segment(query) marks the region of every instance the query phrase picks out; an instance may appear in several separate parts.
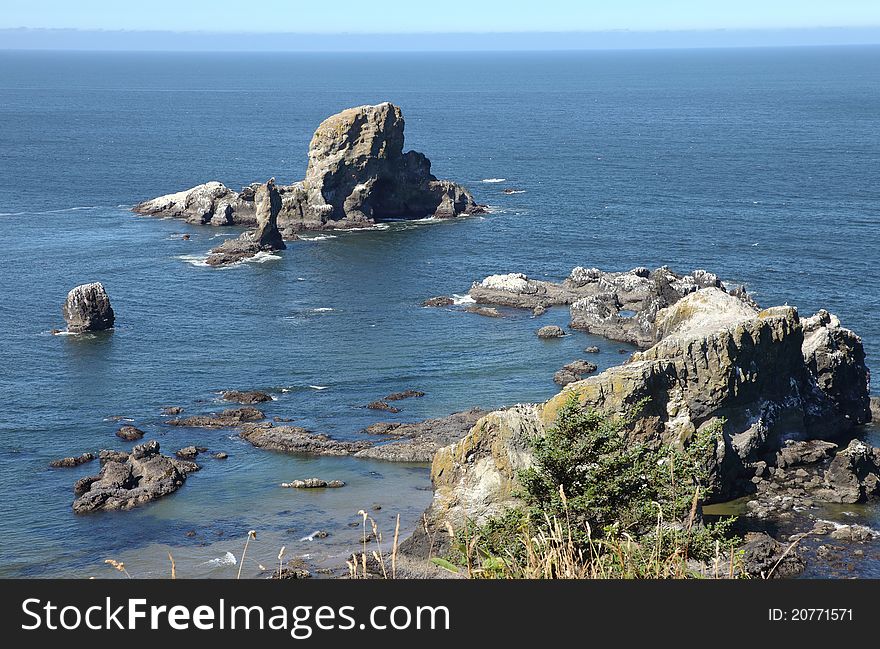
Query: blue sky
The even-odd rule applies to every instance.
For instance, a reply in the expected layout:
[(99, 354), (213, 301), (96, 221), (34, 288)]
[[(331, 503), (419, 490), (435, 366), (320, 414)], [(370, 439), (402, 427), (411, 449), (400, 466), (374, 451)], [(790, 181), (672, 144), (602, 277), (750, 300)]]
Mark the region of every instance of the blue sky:
[(366, 2), (362, 0), (333, 0), (326, 2), (291, 0), (260, 0), (254, 3), (226, 0), (151, 0), (130, 3), (123, 0), (17, 0), (6, 2), (0, 15), (0, 27), (194, 31), (334, 33), (347, 32), (395, 33), (406, 32), (503, 32), (552, 31), (764, 29), (846, 26), (851, 27), (880, 26), (880, 0), (543, 0), (539, 2), (519, 2), (512, 0), (423, 0)]

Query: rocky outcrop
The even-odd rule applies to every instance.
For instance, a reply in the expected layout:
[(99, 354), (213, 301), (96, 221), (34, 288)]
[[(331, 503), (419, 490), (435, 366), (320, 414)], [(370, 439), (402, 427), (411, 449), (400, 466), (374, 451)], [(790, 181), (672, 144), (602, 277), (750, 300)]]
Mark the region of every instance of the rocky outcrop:
[[(726, 294), (727, 290), (717, 276), (703, 270), (697, 270), (688, 275), (677, 275), (664, 266), (653, 271), (641, 267), (625, 272), (605, 272), (595, 268), (575, 267), (563, 282), (557, 283), (532, 279), (523, 274), (493, 275), (473, 284), (468, 294), (479, 303), (492, 304), (533, 310), (556, 305), (570, 305), (570, 327), (619, 341), (629, 342), (642, 347), (649, 347), (665, 334), (656, 330), (655, 319), (660, 310), (674, 304), (683, 297), (703, 288), (713, 287)], [(729, 291), (742, 302), (743, 308), (756, 307), (742, 287)]]
[(326, 435), (315, 433), (304, 428), (293, 426), (275, 426), (270, 423), (245, 425), (239, 433), (240, 437), (258, 448), (292, 454), (305, 454), (331, 456), (343, 456), (353, 454), (370, 446), (371, 442), (366, 440), (344, 441), (334, 439)]
[[(387, 102), (372, 106), (361, 106), (345, 110), (324, 120), (316, 130), (309, 147), (306, 176), (303, 181), (278, 188), (280, 199), (277, 224), (285, 236), (303, 230), (368, 227), (378, 221), (430, 217), (445, 218), (485, 211), (465, 188), (449, 180), (439, 180), (431, 174), (431, 162), (422, 154), (414, 151), (404, 152), (404, 120), (399, 107)], [(217, 182), (210, 182), (193, 188), (140, 203), (133, 211), (143, 214), (181, 218), (193, 223), (216, 225), (255, 225), (259, 211), (258, 187), (252, 184), (238, 193)]]
[(825, 474), (825, 489), (821, 491), (822, 498), (830, 502), (849, 503), (863, 502), (875, 496), (880, 496), (880, 448), (874, 448), (860, 440), (852, 440), (847, 447), (836, 454)]
[(145, 432), (131, 425), (123, 425), (116, 432), (116, 436), (126, 441), (135, 441), (144, 438)]
[(54, 468), (72, 468), (93, 461), (96, 456), (91, 453), (87, 452), (77, 456), (72, 456), (54, 460), (49, 463), (49, 467)]
[(372, 426), (362, 432), (366, 434), (388, 436), (392, 441), (377, 443), (356, 453), (356, 457), (398, 462), (429, 463), (438, 449), (463, 438), (485, 411), (475, 408), (466, 411), (455, 413), (445, 417), (430, 419), (414, 423), (385, 423)]
[(537, 337), (543, 339), (548, 339), (559, 338), (565, 336), (565, 331), (561, 327), (554, 325), (549, 325), (539, 328), (536, 332)]
[(872, 417), (872, 421), (875, 422), (880, 423), (880, 397), (875, 397), (870, 398), (870, 410)]
[(254, 186), (244, 187), (239, 193), (216, 181), (211, 181), (183, 191), (158, 197), (138, 204), (132, 209), (135, 213), (185, 219), (189, 223), (215, 226), (242, 225), (251, 226), (256, 223), (255, 215), (256, 209), (254, 198), (255, 192)]
[(70, 291), (62, 307), (62, 312), (69, 332), (78, 333), (108, 330), (114, 326), (115, 316), (108, 296), (101, 282), (96, 282), (78, 286)]
[(387, 403), (387, 402), (382, 400), (378, 400), (370, 403), (365, 407), (372, 410), (380, 410), (389, 412), (394, 413), (399, 413), (400, 409)]
[(593, 373), (598, 369), (596, 365), (585, 360), (577, 360), (567, 364), (554, 374), (553, 379), (555, 383), (564, 386), (582, 379), (585, 375)]
[(73, 503), (73, 512), (84, 513), (99, 510), (127, 510), (174, 492), (185, 482), (187, 475), (199, 468), (197, 464), (174, 459), (160, 454), (158, 442), (153, 441), (135, 447), (130, 454), (114, 452), (101, 454), (102, 468), (100, 474), (80, 479), (74, 486), (75, 499)]
[(223, 400), (246, 405), (251, 405), (259, 403), (269, 402), (273, 400), (272, 395), (257, 391), (249, 391), (229, 390), (222, 393)]
[(397, 401), (410, 398), (417, 398), (425, 396), (424, 392), (418, 390), (406, 389), (406, 390), (399, 392), (392, 393), (383, 398), (384, 401)]
[[(433, 521), (451, 520), (455, 526), (467, 518), (483, 519), (515, 501), (517, 471), (531, 464), (530, 440), (547, 429), (564, 403), (573, 398), (582, 406), (615, 417), (632, 415), (627, 434), (643, 442), (685, 444), (700, 430), (723, 420), (722, 436), (713, 466), (718, 499), (747, 493), (758, 466), (773, 461), (787, 440), (835, 439), (868, 420), (868, 411), (860, 408), (868, 392), (868, 375), (860, 340), (831, 317), (818, 316), (801, 320), (795, 307), (778, 307), (761, 311), (742, 308), (743, 299), (713, 287), (697, 291), (677, 300), (673, 308), (654, 317), (665, 337), (624, 364), (568, 386), (545, 404), (519, 406), (489, 414), (479, 420), (464, 439), (437, 452), (431, 469), (436, 493), (429, 514)], [(835, 362), (816, 363), (813, 359), (828, 357), (845, 340), (850, 351), (834, 356)]]
[(285, 483), (281, 483), (280, 487), (299, 489), (330, 488), (340, 488), (345, 486), (345, 482), (340, 480), (332, 480), (328, 481), (318, 478), (308, 478), (304, 479), (300, 479)]
[(797, 577), (805, 568), (805, 563), (798, 553), (789, 550), (788, 546), (777, 541), (765, 533), (761, 532), (752, 532), (745, 536), (744, 543), (740, 549), (742, 566), (743, 571), (752, 578), (766, 579), (775, 578), (779, 579)]
[(167, 420), (167, 425), (200, 428), (231, 428), (236, 427), (246, 422), (253, 422), (265, 419), (265, 413), (253, 407), (241, 407), (243, 408), (227, 409), (218, 413), (212, 413), (205, 415), (198, 415), (181, 419)]
[(266, 184), (257, 186), (255, 198), (256, 206), (256, 229), (244, 233), (237, 238), (224, 241), (221, 245), (213, 249), (206, 260), (207, 264), (214, 267), (231, 265), (252, 257), (261, 252), (268, 252), (286, 249), (286, 247), (278, 227), (278, 216), (281, 209), (281, 198), (275, 183), (275, 179), (271, 178)]

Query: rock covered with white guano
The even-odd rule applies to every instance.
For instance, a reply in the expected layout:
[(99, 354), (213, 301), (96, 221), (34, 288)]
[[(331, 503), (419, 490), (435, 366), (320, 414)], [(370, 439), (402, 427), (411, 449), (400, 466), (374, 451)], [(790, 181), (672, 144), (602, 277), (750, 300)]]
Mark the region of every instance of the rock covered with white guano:
[(115, 315), (110, 303), (110, 300), (101, 282), (79, 285), (70, 291), (62, 307), (62, 311), (69, 332), (76, 333), (107, 330), (114, 326)]

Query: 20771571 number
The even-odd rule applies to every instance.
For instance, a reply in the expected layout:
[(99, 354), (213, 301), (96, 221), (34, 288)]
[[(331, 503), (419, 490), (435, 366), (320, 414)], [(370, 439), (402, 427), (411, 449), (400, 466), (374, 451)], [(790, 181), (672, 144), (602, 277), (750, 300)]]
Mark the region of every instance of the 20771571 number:
[(852, 609), (836, 608), (795, 608), (787, 610), (772, 608), (768, 612), (768, 619), (771, 621), (789, 621), (793, 622), (816, 621), (836, 622), (837, 621), (853, 621), (853, 613)]

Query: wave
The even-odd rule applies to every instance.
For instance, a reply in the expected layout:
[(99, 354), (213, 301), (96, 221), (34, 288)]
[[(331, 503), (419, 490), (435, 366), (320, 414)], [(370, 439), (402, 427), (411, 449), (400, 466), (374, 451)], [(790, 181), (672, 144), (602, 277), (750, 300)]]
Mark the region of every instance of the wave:
[(249, 258), (243, 260), (238, 263), (264, 263), (276, 260), (281, 260), (282, 256), (270, 251), (261, 251)]
[(507, 195), (511, 195), (520, 194), (526, 193), (526, 190), (505, 190), (503, 193)]
[(191, 265), (198, 267), (211, 267), (207, 263), (207, 253), (202, 255), (182, 255), (175, 257)]
[(33, 211), (5, 212), (0, 212), (0, 217), (7, 216), (41, 215), (71, 212), (89, 210), (101, 209), (103, 206), (74, 206), (74, 207), (54, 209), (49, 210)]
[(313, 541), (316, 536), (316, 535), (321, 534), (321, 530), (314, 530), (310, 535), (303, 537), (300, 539), (298, 539), (302, 542), (307, 541)]
[(201, 565), (228, 566), (233, 566), (237, 564), (237, 560), (235, 556), (231, 552), (227, 551), (225, 555), (206, 561)]
[(300, 236), (299, 239), (306, 242), (318, 242), (326, 240), (334, 239), (338, 238), (338, 235), (324, 234), (320, 234), (322, 235), (308, 236), (309, 237)]
[(317, 313), (331, 312), (335, 310), (334, 309), (329, 307), (320, 307), (316, 308), (310, 309), (310, 312)]
[(469, 295), (465, 295), (453, 294), (452, 297), (454, 305), (458, 305), (473, 304), (477, 301)]
[(485, 178), (487, 179), (483, 179), (479, 182), (488, 183), (498, 183), (506, 181), (506, 178)]
[[(849, 525), (825, 519), (817, 519), (817, 522), (832, 525), (837, 530), (846, 527), (853, 528), (866, 531), (872, 538), (880, 537), (880, 531), (874, 529), (865, 525), (853, 524)], [(853, 515), (850, 512), (844, 512), (845, 516), (846, 514)]]
[(329, 386), (311, 385), (308, 386), (308, 387), (319, 391), (324, 390), (329, 388)]

